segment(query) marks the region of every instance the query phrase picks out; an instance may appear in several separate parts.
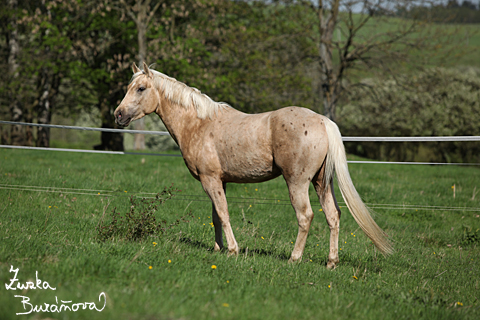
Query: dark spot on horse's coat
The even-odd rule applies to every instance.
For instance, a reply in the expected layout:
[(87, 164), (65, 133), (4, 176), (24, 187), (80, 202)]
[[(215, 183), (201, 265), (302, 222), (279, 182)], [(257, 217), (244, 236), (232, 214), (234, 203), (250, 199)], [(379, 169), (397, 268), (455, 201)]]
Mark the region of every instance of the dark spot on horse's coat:
[(214, 138), (214, 135), (211, 131), (209, 135), (211, 137), (209, 138)]
[(285, 127), (285, 124), (282, 124), (282, 128)]
[(221, 195), (221, 193), (222, 192), (218, 191), (218, 194)]
[(290, 125), (293, 125), (292, 121), (291, 123), (290, 121)]
[(305, 123), (304, 122), (303, 127), (305, 127)]
[(305, 135), (306, 137), (308, 132), (306, 131), (305, 131)]
[(308, 177), (308, 180), (311, 181), (311, 179), (312, 178)]

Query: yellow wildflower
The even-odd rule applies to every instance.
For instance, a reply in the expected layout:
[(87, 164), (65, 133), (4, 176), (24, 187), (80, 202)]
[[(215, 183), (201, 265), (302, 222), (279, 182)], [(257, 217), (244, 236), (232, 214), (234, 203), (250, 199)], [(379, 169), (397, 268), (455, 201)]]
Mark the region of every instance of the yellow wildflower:
[(149, 266), (150, 271), (153, 267), (151, 266)]
[(216, 265), (212, 265), (211, 267), (214, 271), (217, 267)]

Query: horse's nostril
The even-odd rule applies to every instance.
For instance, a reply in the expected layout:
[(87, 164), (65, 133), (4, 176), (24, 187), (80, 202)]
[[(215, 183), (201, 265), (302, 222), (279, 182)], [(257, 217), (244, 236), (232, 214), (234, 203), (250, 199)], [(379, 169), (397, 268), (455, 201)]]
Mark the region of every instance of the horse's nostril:
[(118, 118), (122, 118), (122, 113), (120, 111), (118, 114)]

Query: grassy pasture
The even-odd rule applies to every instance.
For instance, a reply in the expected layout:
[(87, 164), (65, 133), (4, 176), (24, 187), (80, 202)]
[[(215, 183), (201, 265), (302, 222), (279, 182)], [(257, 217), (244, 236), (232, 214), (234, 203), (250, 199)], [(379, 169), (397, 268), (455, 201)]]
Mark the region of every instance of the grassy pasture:
[[(57, 290), (32, 289), (15, 291), (0, 287), (0, 319), (317, 319), (478, 319), (480, 314), (479, 287), (480, 245), (480, 169), (475, 167), (453, 167), (350, 164), (351, 175), (359, 193), (377, 212), (376, 221), (394, 240), (396, 253), (387, 259), (375, 252), (370, 241), (364, 236), (344, 206), (341, 224), (339, 267), (332, 271), (325, 268), (328, 251), (329, 231), (313, 190), (311, 196), (315, 217), (311, 228), (302, 262), (290, 264), (288, 260), (297, 232), (296, 218), (289, 203), (286, 186), (281, 178), (262, 184), (228, 185), (227, 194), (233, 229), (242, 252), (237, 258), (212, 252), (214, 233), (211, 224), (211, 206), (198, 182), (190, 176), (181, 158), (169, 157), (121, 156), (0, 149), (0, 281), (9, 284), (13, 274), (9, 272), (11, 264), (18, 269), (19, 283), (36, 282), (36, 276)], [(136, 243), (117, 239), (103, 243), (96, 239), (98, 222), (109, 216), (115, 206), (120, 214), (129, 211), (130, 195), (149, 196), (172, 184), (182, 191), (162, 206), (156, 217), (172, 224), (183, 215), (188, 220), (170, 228), (163, 234)], [(104, 311), (84, 310), (16, 316), (24, 311), (19, 295), (27, 297), (34, 306), (66, 301), (73, 303), (95, 302), (100, 309), (99, 295), (106, 292), (107, 302)], [(38, 192), (35, 187), (56, 187)], [(25, 190), (4, 189), (15, 185)]]

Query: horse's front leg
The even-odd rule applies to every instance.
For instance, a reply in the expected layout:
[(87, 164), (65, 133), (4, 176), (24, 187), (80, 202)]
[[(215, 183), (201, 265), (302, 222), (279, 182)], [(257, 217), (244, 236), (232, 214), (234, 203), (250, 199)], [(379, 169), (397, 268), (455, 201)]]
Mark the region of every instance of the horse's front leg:
[(229, 253), (235, 255), (239, 253), (239, 249), (232, 230), (230, 223), (228, 209), (225, 192), (226, 187), (224, 183), (218, 179), (206, 176), (201, 176), (200, 180), (205, 191), (210, 198), (213, 206), (212, 217), (215, 229), (215, 250), (219, 250), (223, 247), (222, 232), (222, 226), (224, 230), (227, 242)]
[[(214, 204), (212, 200), (212, 219), (215, 231), (215, 240), (214, 251), (221, 251), (223, 248), (223, 242), (222, 223), (216, 210), (215, 204)], [(222, 184), (224, 193), (226, 196), (226, 183)]]

